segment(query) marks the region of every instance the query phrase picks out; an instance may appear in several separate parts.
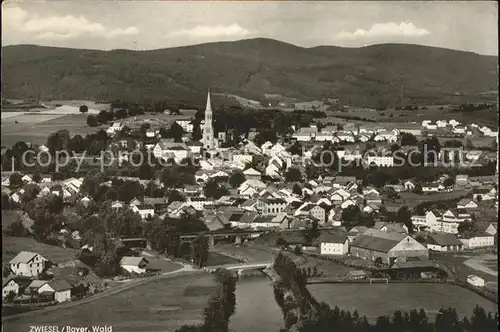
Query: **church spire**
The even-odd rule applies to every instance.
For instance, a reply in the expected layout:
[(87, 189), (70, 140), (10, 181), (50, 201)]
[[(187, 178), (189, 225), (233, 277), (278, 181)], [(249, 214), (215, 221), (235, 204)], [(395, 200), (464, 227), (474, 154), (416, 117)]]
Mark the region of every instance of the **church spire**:
[(211, 104), (210, 94), (210, 90), (209, 88), (208, 93), (206, 107), (205, 111), (212, 111)]

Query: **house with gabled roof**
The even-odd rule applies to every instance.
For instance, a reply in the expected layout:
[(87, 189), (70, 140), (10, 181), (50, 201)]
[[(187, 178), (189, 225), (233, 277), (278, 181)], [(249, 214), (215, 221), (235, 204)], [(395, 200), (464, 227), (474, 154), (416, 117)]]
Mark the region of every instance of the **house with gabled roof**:
[(410, 259), (426, 260), (430, 257), (427, 248), (408, 235), (391, 232), (380, 231), (372, 229), (368, 229), (363, 234), (356, 236), (350, 245), (350, 254), (354, 256), (369, 260), (373, 262), (378, 258), (381, 258), (383, 263), (390, 266), (396, 262), (404, 262)]
[(260, 180), (262, 175), (261, 172), (258, 171), (253, 168), (251, 168), (244, 170), (243, 173), (245, 177), (247, 180), (251, 179), (256, 180)]
[(120, 261), (120, 266), (125, 270), (130, 273), (135, 272), (133, 273), (141, 274), (146, 272), (146, 268), (149, 263), (149, 261), (144, 257), (139, 256), (139, 257), (128, 256), (124, 256)]
[(295, 211), (294, 216), (309, 216), (318, 220), (321, 224), (325, 223), (326, 219), (326, 212), (324, 208), (318, 205), (307, 202), (303, 204)]
[(349, 242), (348, 238), (346, 234), (336, 233), (322, 233), (319, 238), (314, 241), (314, 244), (319, 246), (320, 254), (323, 255), (347, 255), (349, 251)]
[(22, 251), (17, 255), (9, 262), (10, 268), (13, 274), (23, 276), (37, 277), (44, 271), (47, 266), (48, 260), (39, 254), (37, 253), (26, 251)]
[(38, 289), (38, 293), (42, 296), (49, 296), (54, 298), (55, 302), (60, 303), (72, 300), (71, 299), (71, 293), (72, 285), (65, 280), (60, 279), (58, 280), (53, 280), (44, 284)]
[(14, 293), (15, 295), (19, 295), (20, 286), (18, 282), (12, 277), (8, 277), (6, 278), (2, 278), (2, 297), (4, 300), (8, 297), (10, 293)]
[(478, 208), (478, 204), (472, 199), (468, 198), (464, 198), (457, 202), (457, 209), (476, 209)]
[(463, 250), (464, 245), (455, 235), (447, 233), (432, 233), (428, 235), (426, 243), (427, 247), (429, 250), (450, 252), (459, 251)]

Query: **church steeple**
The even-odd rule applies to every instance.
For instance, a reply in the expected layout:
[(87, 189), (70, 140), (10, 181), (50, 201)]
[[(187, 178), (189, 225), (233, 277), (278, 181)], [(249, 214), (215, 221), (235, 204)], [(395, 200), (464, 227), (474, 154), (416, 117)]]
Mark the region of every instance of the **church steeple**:
[(208, 150), (216, 148), (216, 142), (214, 138), (214, 135), (212, 123), (212, 111), (210, 93), (210, 89), (208, 92), (205, 113), (205, 121), (203, 129), (203, 140), (202, 142), (206, 150), (207, 149)]
[(212, 111), (211, 105), (210, 90), (209, 88), (207, 98), (206, 108), (205, 111)]

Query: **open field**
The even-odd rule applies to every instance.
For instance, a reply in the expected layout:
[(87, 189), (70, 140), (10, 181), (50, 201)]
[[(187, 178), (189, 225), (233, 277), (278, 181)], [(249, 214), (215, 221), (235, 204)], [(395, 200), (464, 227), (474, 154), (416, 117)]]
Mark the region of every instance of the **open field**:
[(433, 193), (420, 195), (410, 192), (400, 192), (400, 200), (406, 204), (410, 207), (413, 207), (421, 203), (426, 202), (438, 201), (449, 200), (457, 199), (466, 195), (467, 195), (468, 191), (466, 190), (456, 190), (452, 192)]
[[(441, 306), (446, 307), (450, 306), (456, 309), (461, 318), (465, 315), (470, 316), (476, 304), (482, 306), (486, 311), (497, 312), (496, 304), (483, 298), (472, 292), (454, 285), (402, 283), (398, 284), (323, 284), (309, 285), (308, 288), (313, 296), (319, 301), (323, 301), (332, 306), (337, 306), (341, 309), (357, 310), (361, 316), (365, 316), (373, 323), (378, 316), (386, 314), (391, 316), (394, 311), (399, 310), (424, 309), (432, 321)], [(235, 315), (231, 318), (230, 329), (243, 332), (276, 332), (283, 326), (283, 316), (275, 301), (271, 282), (267, 278), (257, 277), (246, 277), (238, 281), (236, 292), (237, 305)]]
[(251, 262), (259, 262), (272, 261), (274, 257), (274, 252), (270, 249), (262, 246), (251, 244), (232, 245), (234, 244), (221, 245), (223, 244), (215, 246), (213, 250), (215, 252), (235, 259), (240, 261)]
[(30, 325), (58, 325), (87, 326), (91, 325), (112, 326), (114, 331), (124, 332), (131, 331), (172, 331), (184, 324), (196, 324), (202, 322), (202, 311), (215, 284), (212, 276), (206, 273), (196, 273), (170, 278), (151, 281), (116, 294), (88, 303), (73, 307), (65, 308), (44, 313), (34, 313), (21, 319), (2, 322), (3, 328), (7, 331), (28, 331)]
[(32, 114), (28, 115), (21, 115), (22, 121), (14, 122), (19, 117), (9, 118), (5, 122), (3, 119), (1, 125), (2, 135), (2, 146), (10, 147), (18, 141), (22, 140), (36, 144), (46, 144), (49, 135), (57, 131), (65, 129), (69, 131), (72, 136), (78, 134), (83, 135), (96, 132), (100, 129), (105, 129), (109, 126), (89, 127), (86, 122), (87, 116), (83, 114), (63, 115), (47, 115)]
[(2, 236), (2, 262), (7, 263), (21, 251), (26, 251), (37, 252), (47, 259), (56, 263), (61, 263), (75, 259), (78, 251), (74, 249), (67, 248), (63, 248), (56, 246), (49, 245), (38, 242), (33, 239), (24, 237), (18, 237)]
[(210, 252), (209, 255), (206, 265), (207, 266), (216, 266), (228, 264), (234, 264), (238, 263), (238, 260), (222, 254), (214, 252)]
[(344, 112), (338, 111), (326, 111), (327, 118), (317, 119), (323, 123), (334, 122), (346, 122), (340, 118), (344, 116), (360, 118), (362, 120), (347, 120), (350, 122), (361, 124), (366, 124), (376, 122), (380, 126), (385, 126), (384, 122), (389, 124), (394, 127), (403, 123), (415, 122), (421, 124), (423, 120), (430, 120), (434, 121), (442, 119), (449, 120), (454, 119), (462, 123), (467, 124), (475, 123), (479, 125), (486, 125), (498, 128), (498, 114), (493, 110), (478, 111), (466, 113), (452, 112), (450, 105), (430, 105), (425, 109), (421, 109), (409, 111), (407, 110), (397, 110), (393, 108), (382, 110), (377, 110), (362, 108), (352, 108)]

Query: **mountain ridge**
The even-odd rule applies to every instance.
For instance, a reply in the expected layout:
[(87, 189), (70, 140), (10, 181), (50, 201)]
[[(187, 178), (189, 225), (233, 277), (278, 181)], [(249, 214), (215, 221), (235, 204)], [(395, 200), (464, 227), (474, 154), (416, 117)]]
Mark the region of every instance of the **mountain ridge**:
[(389, 107), (399, 103), (401, 85), (405, 87), (405, 103), (462, 102), (457, 94), (465, 95), (469, 99), (479, 98), (479, 93), (496, 89), (498, 56), (480, 55), (476, 53), (410, 44), (389, 43), (353, 48), (330, 46), (303, 47), (267, 38), (256, 38), (229, 42), (216, 42), (143, 51), (131, 50), (111, 50), (107, 51), (27, 45), (15, 45), (3, 46), (2, 91), (6, 98), (34, 98), (38, 96), (50, 99), (92, 99), (96, 100), (135, 99), (197, 100), (208, 87), (228, 93), (262, 101), (264, 94), (275, 94), (307, 100), (339, 97), (343, 103), (359, 106), (380, 107)]

